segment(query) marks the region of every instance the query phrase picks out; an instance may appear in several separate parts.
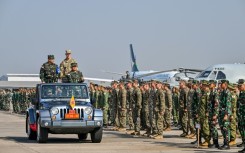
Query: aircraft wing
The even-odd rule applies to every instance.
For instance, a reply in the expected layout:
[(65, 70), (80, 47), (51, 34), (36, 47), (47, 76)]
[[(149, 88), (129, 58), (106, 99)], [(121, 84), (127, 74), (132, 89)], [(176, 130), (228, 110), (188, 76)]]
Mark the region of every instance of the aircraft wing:
[(134, 77), (136, 78), (140, 78), (150, 76), (157, 74), (168, 72), (177, 71), (177, 69), (173, 69), (171, 70), (159, 71), (145, 74), (141, 75), (138, 75)]
[(96, 78), (84, 77), (85, 81), (92, 81), (105, 82), (111, 82), (115, 80), (108, 79)]
[(103, 70), (102, 72), (106, 73), (119, 75), (122, 76), (126, 76), (126, 74), (124, 73), (115, 72), (105, 71)]

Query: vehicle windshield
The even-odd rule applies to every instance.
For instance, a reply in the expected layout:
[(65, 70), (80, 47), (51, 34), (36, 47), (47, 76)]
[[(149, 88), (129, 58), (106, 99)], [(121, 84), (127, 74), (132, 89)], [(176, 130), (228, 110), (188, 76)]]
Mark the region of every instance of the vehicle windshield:
[(204, 71), (200, 73), (197, 77), (198, 78), (207, 78), (211, 72), (212, 71)]
[(88, 94), (87, 87), (84, 85), (42, 85), (42, 96), (41, 94), (42, 99), (49, 99), (58, 98), (62, 98), (66, 99), (67, 98), (71, 98), (73, 96), (78, 99), (88, 99)]

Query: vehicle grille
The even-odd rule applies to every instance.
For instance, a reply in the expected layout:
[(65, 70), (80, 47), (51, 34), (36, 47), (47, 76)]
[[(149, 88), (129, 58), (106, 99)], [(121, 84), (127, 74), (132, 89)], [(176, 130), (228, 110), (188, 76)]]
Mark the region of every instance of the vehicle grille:
[[(69, 110), (71, 109), (62, 108), (64, 109), (60, 109), (60, 117), (61, 119), (65, 119), (65, 114), (69, 113)], [(85, 118), (84, 117), (83, 109), (81, 108), (74, 108), (75, 111), (77, 111), (75, 112), (79, 114), (80, 118), (81, 119)]]

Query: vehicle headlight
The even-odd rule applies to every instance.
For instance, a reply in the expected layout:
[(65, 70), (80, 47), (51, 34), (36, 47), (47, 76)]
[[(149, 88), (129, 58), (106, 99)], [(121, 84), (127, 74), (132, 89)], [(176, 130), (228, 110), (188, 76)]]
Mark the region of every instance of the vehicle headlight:
[(90, 107), (86, 107), (85, 110), (84, 110), (87, 115), (91, 114), (92, 112), (92, 108)]
[(53, 115), (57, 115), (59, 113), (59, 109), (57, 108), (53, 108), (52, 107), (51, 112)]

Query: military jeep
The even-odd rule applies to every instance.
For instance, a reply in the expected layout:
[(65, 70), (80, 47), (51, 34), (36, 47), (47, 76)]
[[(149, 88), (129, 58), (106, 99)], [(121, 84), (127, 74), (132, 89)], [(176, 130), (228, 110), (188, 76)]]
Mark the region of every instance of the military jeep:
[(79, 140), (86, 140), (89, 132), (93, 143), (100, 143), (102, 139), (103, 131), (103, 113), (100, 109), (96, 109), (91, 105), (87, 84), (79, 83), (52, 83), (47, 83), (45, 84), (38, 84), (36, 87), (36, 96), (32, 100), (32, 105), (27, 109), (26, 114), (26, 132), (29, 140), (37, 140), (38, 143), (43, 143), (47, 142), (49, 133), (54, 134), (77, 134)]

